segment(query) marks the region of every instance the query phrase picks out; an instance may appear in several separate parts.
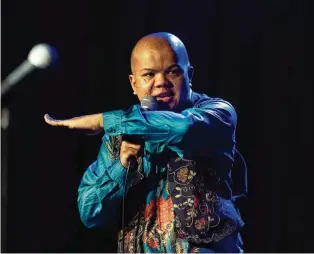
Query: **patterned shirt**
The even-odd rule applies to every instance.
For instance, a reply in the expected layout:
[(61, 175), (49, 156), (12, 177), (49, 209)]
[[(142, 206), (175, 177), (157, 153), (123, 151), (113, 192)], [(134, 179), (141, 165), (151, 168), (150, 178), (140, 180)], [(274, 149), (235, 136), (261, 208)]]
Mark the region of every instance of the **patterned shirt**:
[[(78, 192), (78, 205), (81, 219), (86, 227), (104, 227), (119, 231), (118, 244), (118, 252), (169, 252), (176, 253), (196, 252), (212, 243), (216, 243), (220, 241), (243, 227), (244, 223), (234, 205), (232, 190), (231, 170), (234, 161), (235, 141), (235, 133), (237, 118), (236, 113), (231, 104), (219, 98), (211, 98), (205, 95), (193, 92), (190, 106), (180, 113), (169, 111), (144, 111), (139, 105), (135, 105), (126, 110), (116, 110), (103, 113), (105, 135), (96, 161), (89, 166), (82, 179)], [(127, 135), (144, 140), (143, 156), (138, 158), (138, 167), (128, 174), (125, 187), (126, 170), (120, 162), (119, 154), (122, 137)], [(121, 202), (126, 189), (125, 200), (125, 229), (121, 232)], [(122, 248), (122, 232), (124, 239), (124, 248)]]

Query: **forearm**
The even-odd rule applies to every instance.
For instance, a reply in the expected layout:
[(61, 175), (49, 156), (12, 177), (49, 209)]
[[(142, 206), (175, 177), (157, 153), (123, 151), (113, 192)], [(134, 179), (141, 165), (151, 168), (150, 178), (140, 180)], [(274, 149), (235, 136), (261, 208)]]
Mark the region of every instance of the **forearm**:
[(119, 135), (130, 135), (137, 136), (150, 143), (156, 148), (156, 152), (161, 152), (166, 146), (182, 157), (186, 154), (190, 154), (204, 150), (218, 150), (232, 149), (234, 142), (234, 134), (236, 123), (236, 115), (232, 108), (226, 104), (220, 103), (218, 106), (212, 103), (204, 108), (193, 108), (186, 110), (181, 113), (177, 113), (168, 111), (142, 111), (140, 107), (134, 106), (127, 111), (120, 110), (103, 113), (104, 129), (107, 134), (112, 136)]

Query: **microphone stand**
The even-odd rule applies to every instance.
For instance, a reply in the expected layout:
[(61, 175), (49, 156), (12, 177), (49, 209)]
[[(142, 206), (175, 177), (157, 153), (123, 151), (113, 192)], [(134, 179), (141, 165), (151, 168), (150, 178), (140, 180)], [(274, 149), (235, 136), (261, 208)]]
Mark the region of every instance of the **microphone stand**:
[(1, 252), (7, 252), (7, 242), (8, 236), (7, 238), (8, 228), (8, 184), (9, 156), (9, 118), (9, 112), (8, 108), (3, 107), (1, 110), (1, 167), (1, 203), (2, 207), (1, 212), (1, 241), (2, 243)]

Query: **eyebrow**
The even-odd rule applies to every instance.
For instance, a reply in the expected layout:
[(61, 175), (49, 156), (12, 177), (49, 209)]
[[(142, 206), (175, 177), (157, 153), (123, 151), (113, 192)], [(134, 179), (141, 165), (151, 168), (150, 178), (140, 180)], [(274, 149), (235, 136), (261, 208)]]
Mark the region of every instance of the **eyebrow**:
[(181, 69), (180, 65), (176, 64), (173, 64), (171, 65), (167, 68), (168, 70), (173, 68), (176, 67)]
[[(140, 70), (141, 72), (146, 71), (154, 72), (158, 70), (150, 68), (149, 68), (144, 68)], [(181, 67), (177, 64), (174, 64), (170, 65), (170, 66), (166, 68), (168, 70), (173, 68), (176, 67), (181, 69)]]
[(148, 68), (144, 68), (140, 70), (141, 72), (144, 71), (148, 71), (153, 72), (157, 70), (149, 68)]

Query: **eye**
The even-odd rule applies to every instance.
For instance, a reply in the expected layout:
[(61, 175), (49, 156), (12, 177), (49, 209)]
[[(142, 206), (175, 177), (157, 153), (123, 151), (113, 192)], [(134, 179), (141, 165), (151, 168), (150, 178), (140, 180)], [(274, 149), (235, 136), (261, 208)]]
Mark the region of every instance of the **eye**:
[(153, 72), (149, 72), (144, 74), (143, 73), (143, 77), (153, 77), (154, 75), (154, 73)]
[(177, 68), (175, 68), (168, 71), (168, 73), (172, 75), (177, 76), (181, 74), (182, 73), (181, 69)]

